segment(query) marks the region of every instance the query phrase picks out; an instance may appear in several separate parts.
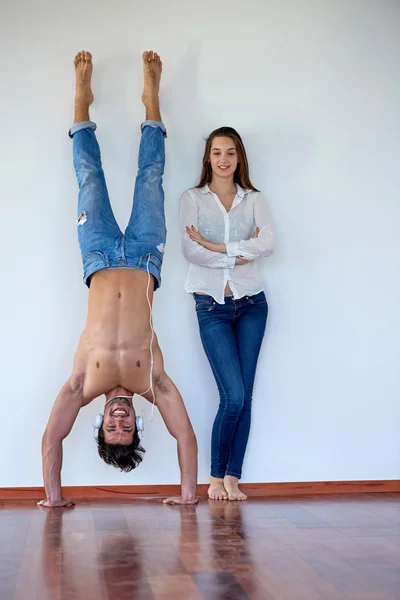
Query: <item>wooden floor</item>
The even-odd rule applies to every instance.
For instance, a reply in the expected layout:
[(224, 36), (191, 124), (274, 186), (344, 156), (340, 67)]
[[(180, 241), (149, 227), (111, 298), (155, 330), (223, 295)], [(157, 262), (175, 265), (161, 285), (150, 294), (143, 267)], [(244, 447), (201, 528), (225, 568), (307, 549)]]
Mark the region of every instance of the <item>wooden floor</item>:
[(245, 503), (211, 502), (203, 501), (196, 507), (170, 507), (162, 505), (159, 500), (140, 500), (100, 503), (80, 503), (73, 509), (39, 509), (31, 503), (0, 504), (0, 600), (161, 600), (168, 599), (245, 600), (314, 600), (318, 599), (385, 600), (400, 599), (400, 495), (380, 495), (341, 496), (289, 499), (252, 499)]

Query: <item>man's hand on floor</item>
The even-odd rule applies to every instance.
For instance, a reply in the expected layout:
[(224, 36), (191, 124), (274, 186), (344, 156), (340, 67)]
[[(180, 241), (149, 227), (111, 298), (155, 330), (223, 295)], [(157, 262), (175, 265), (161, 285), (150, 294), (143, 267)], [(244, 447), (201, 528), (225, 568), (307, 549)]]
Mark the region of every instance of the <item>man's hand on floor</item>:
[(75, 503), (73, 499), (69, 498), (62, 498), (58, 501), (54, 502), (47, 499), (42, 500), (36, 504), (39, 506), (50, 508), (65, 507), (72, 507)]
[(198, 503), (199, 502), (199, 498), (197, 497), (193, 497), (189, 499), (187, 499), (181, 496), (174, 496), (176, 497), (172, 497), (166, 498), (163, 502), (164, 504), (179, 505), (193, 505)]

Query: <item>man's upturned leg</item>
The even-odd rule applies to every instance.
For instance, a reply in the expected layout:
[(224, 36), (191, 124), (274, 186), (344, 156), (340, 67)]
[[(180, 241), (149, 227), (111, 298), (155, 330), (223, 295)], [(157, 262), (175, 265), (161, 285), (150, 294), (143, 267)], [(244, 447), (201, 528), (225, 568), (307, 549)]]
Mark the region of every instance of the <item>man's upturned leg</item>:
[(93, 102), (94, 98), (91, 87), (91, 81), (93, 70), (92, 57), (90, 53), (91, 52), (83, 51), (75, 55), (74, 64), (76, 75), (75, 115), (74, 123), (89, 121), (89, 107)]
[(159, 87), (162, 69), (162, 64), (158, 54), (146, 51), (143, 55), (144, 77), (144, 90), (142, 99), (146, 109), (146, 120), (142, 126), (142, 135), (139, 152), (138, 167), (138, 172), (135, 185), (133, 209), (125, 234), (127, 255), (150, 255), (150, 272), (156, 277), (156, 287), (158, 287), (160, 271), (163, 257), (166, 235), (164, 204), (164, 194), (162, 183), (165, 161), (164, 139), (166, 135), (165, 128), (161, 121), (159, 102)]
[(91, 88), (91, 80), (93, 68), (91, 53), (83, 51), (77, 54), (74, 61), (76, 76), (75, 116), (74, 124), (69, 133), (73, 140), (73, 160), (79, 187), (77, 222), (78, 230), (78, 236), (85, 272), (85, 278), (89, 276), (91, 271), (104, 267), (101, 255), (108, 240), (112, 242), (122, 235), (113, 213), (110, 203), (101, 161), (100, 149), (95, 134), (96, 125), (89, 118), (89, 108), (93, 100), (93, 94)]
[(144, 90), (142, 96), (142, 100), (146, 110), (146, 121), (152, 121), (161, 122), (161, 118), (159, 102), (159, 91), (162, 69), (162, 61), (158, 54), (151, 51), (147, 51), (143, 53), (144, 77)]

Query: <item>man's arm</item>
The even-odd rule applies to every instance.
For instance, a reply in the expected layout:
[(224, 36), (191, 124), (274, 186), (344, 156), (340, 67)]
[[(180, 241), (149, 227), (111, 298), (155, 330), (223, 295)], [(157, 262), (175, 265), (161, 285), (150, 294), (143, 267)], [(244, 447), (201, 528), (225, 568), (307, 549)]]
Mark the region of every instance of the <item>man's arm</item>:
[(70, 499), (66, 499), (62, 498), (61, 481), (62, 453), (62, 441), (70, 432), (80, 409), (84, 405), (83, 392), (83, 377), (72, 376), (65, 384), (58, 395), (55, 402), (45, 431), (42, 440), (42, 450), (43, 472), (44, 483), (46, 494), (46, 499), (41, 501), (38, 505), (49, 507), (65, 506), (75, 503)]
[[(175, 385), (162, 368), (162, 370), (156, 367), (157, 363), (162, 364), (162, 357), (161, 352), (155, 354), (155, 363), (154, 388), (157, 406), (169, 432), (177, 441), (178, 460), (181, 473), (181, 496), (169, 498), (164, 501), (165, 503), (178, 504), (195, 504), (199, 500), (196, 496), (198, 462), (197, 449), (197, 443), (195, 435), (181, 395)], [(146, 394), (146, 398), (150, 401), (152, 401), (150, 394)]]

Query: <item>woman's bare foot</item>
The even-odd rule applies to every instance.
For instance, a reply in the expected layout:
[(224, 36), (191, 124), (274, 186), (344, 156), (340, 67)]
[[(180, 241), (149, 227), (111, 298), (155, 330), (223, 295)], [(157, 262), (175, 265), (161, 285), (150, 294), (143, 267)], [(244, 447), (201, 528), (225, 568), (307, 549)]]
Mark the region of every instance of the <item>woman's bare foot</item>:
[(87, 51), (82, 51), (77, 53), (74, 60), (74, 64), (76, 76), (75, 112), (75, 122), (80, 122), (89, 120), (89, 107), (92, 103), (94, 99), (91, 87), (91, 79), (93, 70), (92, 55)]
[(151, 51), (145, 51), (142, 56), (143, 60), (144, 78), (144, 88), (142, 98), (143, 103), (146, 108), (146, 120), (152, 120), (161, 121), (161, 117), (159, 109), (159, 91), (162, 68), (162, 62), (158, 54)]
[(208, 491), (208, 497), (213, 500), (227, 500), (228, 496), (227, 492), (224, 486), (224, 479), (217, 478), (210, 476), (210, 485)]
[(228, 499), (231, 501), (242, 501), (247, 500), (247, 496), (242, 492), (240, 490), (238, 486), (239, 482), (238, 478), (228, 475), (224, 477), (223, 483), (225, 488), (228, 495)]

